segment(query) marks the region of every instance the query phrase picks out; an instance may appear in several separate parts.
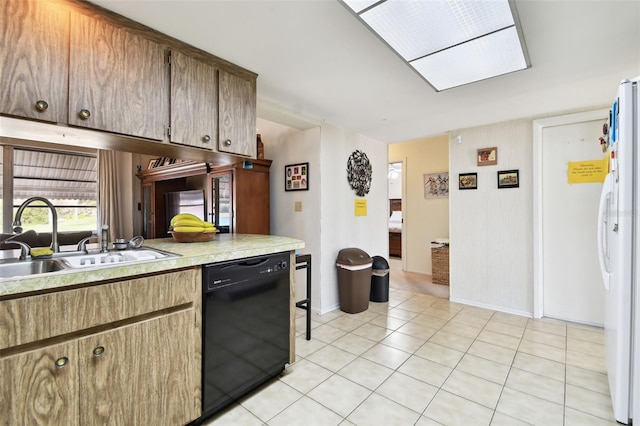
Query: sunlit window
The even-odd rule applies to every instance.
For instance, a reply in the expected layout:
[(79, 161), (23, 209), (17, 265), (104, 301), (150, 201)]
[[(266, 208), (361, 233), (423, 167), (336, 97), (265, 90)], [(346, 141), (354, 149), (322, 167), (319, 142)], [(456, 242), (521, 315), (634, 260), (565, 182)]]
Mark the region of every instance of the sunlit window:
[[(58, 232), (93, 230), (97, 230), (97, 157), (93, 155), (65, 152), (58, 152), (13, 148), (13, 218), (21, 204), (33, 197), (44, 197), (54, 205), (58, 220)], [(38, 232), (52, 232), (52, 213), (45, 203), (35, 200), (26, 207), (21, 218), (21, 225), (24, 231), (31, 230)]]

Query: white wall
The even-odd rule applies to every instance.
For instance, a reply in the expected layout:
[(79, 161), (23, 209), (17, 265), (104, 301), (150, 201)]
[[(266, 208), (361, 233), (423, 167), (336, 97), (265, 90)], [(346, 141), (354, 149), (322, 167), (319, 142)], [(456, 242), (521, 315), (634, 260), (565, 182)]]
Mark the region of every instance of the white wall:
[[(273, 160), (271, 168), (271, 233), (305, 240), (305, 248), (299, 252), (312, 254), (312, 307), (314, 311), (324, 313), (339, 307), (337, 275), (335, 263), (340, 248), (358, 247), (372, 256), (379, 255), (388, 258), (387, 213), (388, 209), (387, 186), (387, 144), (324, 123), (305, 130), (299, 130), (263, 119), (258, 119), (258, 128), (265, 146), (265, 157)], [(348, 156), (357, 149), (365, 151), (372, 165), (373, 174), (371, 189), (367, 196), (368, 214), (363, 217), (356, 217), (354, 211), (354, 199), (360, 199), (349, 186), (346, 173)], [(284, 191), (284, 165), (302, 162), (309, 162), (309, 191)], [(296, 299), (300, 300), (304, 290), (304, 274), (297, 273)], [(302, 201), (302, 212), (294, 212), (295, 201)]]
[[(450, 176), (453, 183), (450, 187), (450, 300), (459, 302), (527, 315), (533, 312), (533, 248), (532, 231), (533, 227), (532, 202), (532, 120), (519, 120), (450, 132)], [(520, 178), (520, 188), (497, 189), (497, 170), (519, 169)], [(478, 148), (498, 147), (498, 165), (477, 167), (476, 154)], [(459, 191), (456, 185), (458, 173), (478, 172), (478, 189)], [(459, 135), (462, 143), (455, 141)]]
[[(361, 248), (371, 256), (378, 255), (388, 259), (388, 190), (387, 182), (388, 150), (385, 143), (329, 125), (323, 125), (321, 132), (321, 171), (322, 175), (321, 202), (321, 226), (322, 258), (320, 263), (322, 286), (320, 312), (324, 313), (338, 306), (338, 294), (337, 273), (335, 262), (340, 249), (351, 247)], [(347, 178), (347, 161), (352, 152), (358, 149), (366, 153), (372, 166), (373, 175), (370, 192), (364, 197), (358, 197), (350, 187)], [(356, 217), (354, 211), (354, 200), (363, 198), (367, 200), (367, 216)]]

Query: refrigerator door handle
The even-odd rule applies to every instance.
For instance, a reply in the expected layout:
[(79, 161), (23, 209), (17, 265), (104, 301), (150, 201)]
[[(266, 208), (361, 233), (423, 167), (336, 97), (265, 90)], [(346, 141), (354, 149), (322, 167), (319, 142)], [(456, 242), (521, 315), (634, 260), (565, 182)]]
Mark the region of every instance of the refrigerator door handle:
[(613, 194), (613, 180), (612, 175), (610, 172), (606, 177), (603, 186), (600, 198), (599, 205), (597, 236), (598, 256), (605, 289), (609, 291), (610, 268), (609, 259), (609, 241), (608, 241), (610, 210), (609, 211), (611, 198)]

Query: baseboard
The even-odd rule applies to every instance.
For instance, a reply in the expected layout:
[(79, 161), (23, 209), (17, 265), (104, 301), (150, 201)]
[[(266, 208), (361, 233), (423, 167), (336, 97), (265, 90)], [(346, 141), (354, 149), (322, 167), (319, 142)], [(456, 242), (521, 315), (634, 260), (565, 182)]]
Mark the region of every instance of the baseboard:
[(488, 304), (480, 303), (476, 301), (469, 300), (450, 297), (449, 301), (453, 302), (473, 306), (505, 313), (507, 313), (526, 317), (533, 318), (533, 312), (530, 312), (512, 309), (506, 308), (501, 306), (497, 306)]

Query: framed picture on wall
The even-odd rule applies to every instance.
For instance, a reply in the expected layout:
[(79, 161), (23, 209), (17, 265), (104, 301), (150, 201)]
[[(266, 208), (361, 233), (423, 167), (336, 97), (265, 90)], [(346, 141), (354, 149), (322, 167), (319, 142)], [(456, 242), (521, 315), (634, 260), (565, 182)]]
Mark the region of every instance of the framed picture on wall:
[(497, 147), (490, 147), (488, 148), (481, 148), (477, 150), (477, 165), (480, 166), (496, 165), (498, 157), (497, 151)]
[(306, 163), (302, 163), (287, 165), (285, 167), (285, 191), (290, 191), (309, 190), (309, 162)]
[(459, 175), (459, 190), (473, 190), (477, 189), (477, 173), (463, 173)]
[(507, 170), (503, 171), (498, 171), (497, 174), (498, 184), (498, 188), (502, 189), (505, 188), (515, 188), (519, 187), (519, 170)]
[(448, 197), (449, 193), (449, 172), (441, 172), (437, 173), (425, 174), (423, 175), (424, 195), (425, 199), (442, 198)]

